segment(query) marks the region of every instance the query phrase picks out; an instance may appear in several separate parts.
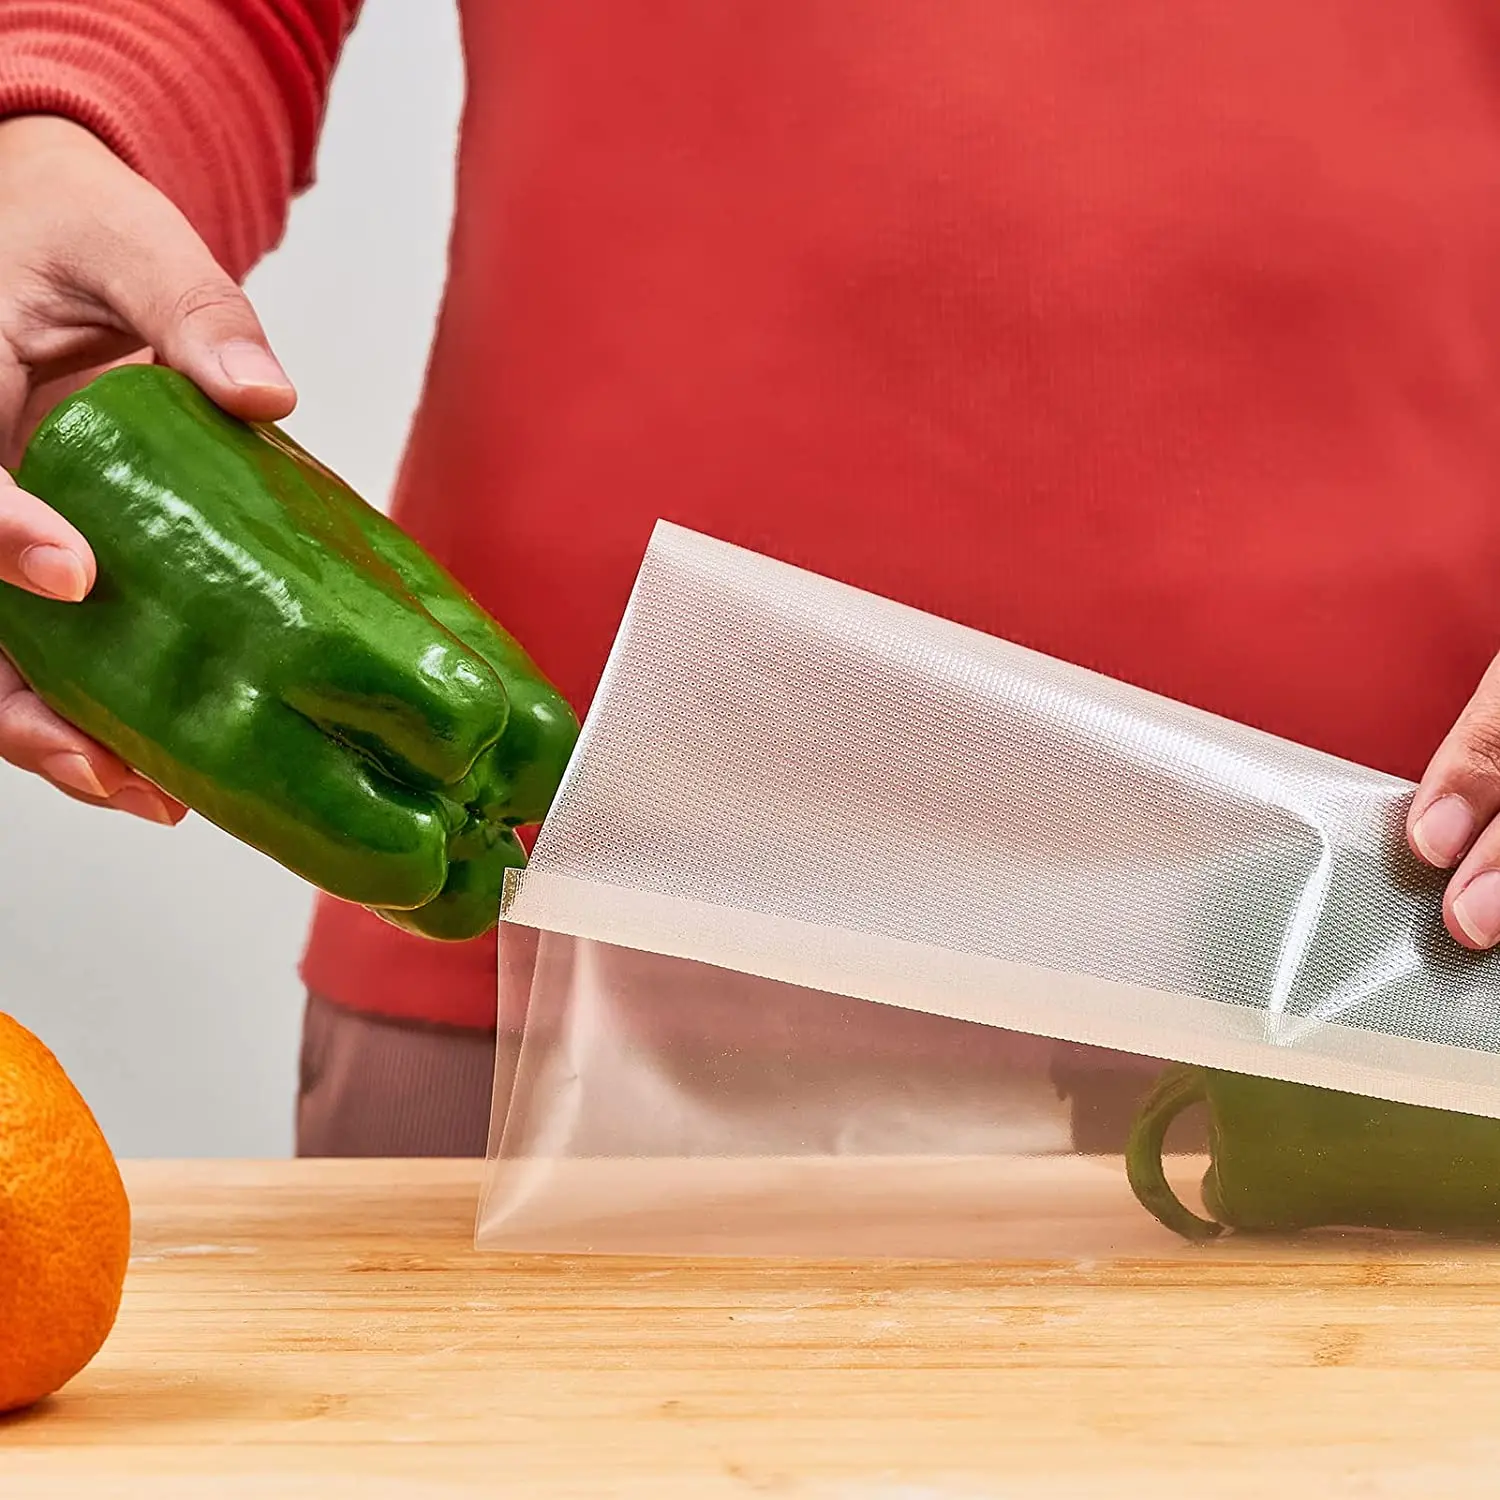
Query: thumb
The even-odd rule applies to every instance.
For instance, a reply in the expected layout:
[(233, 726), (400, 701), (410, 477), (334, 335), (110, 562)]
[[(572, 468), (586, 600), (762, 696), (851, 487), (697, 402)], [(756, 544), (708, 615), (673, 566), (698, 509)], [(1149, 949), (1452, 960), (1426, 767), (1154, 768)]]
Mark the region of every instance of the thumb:
[(259, 319), (241, 288), (216, 260), (184, 216), (164, 196), (143, 194), (131, 223), (115, 226), (93, 263), (93, 289), (156, 353), (159, 361), (183, 373), (223, 409), (246, 420), (276, 420), (289, 414), (296, 402), (295, 390), (271, 349)]

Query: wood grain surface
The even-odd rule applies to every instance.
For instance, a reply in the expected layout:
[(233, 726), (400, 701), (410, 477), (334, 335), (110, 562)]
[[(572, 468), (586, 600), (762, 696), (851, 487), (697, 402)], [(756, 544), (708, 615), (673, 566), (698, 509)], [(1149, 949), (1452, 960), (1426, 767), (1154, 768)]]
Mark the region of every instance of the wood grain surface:
[(478, 1168), (464, 1163), (140, 1164), (127, 1170), (137, 1217), (137, 1250), (117, 1331), (94, 1365), (52, 1402), (0, 1424), (0, 1497), (356, 1497), (415, 1496), (806, 1497), (810, 1500), (1031, 1500), (1035, 1497), (1494, 1497), (1500, 1490), (1500, 1259), (1491, 1250), (1336, 1241), (1057, 1255), (963, 1263), (608, 1259), (482, 1255), (471, 1250)]

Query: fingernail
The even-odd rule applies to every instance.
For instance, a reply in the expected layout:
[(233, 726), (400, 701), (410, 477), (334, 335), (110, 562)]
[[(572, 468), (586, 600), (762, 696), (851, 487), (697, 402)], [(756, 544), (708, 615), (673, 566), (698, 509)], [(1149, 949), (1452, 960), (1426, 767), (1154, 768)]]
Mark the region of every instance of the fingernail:
[(126, 786), (111, 799), (111, 807), (165, 826), (174, 826), (173, 816), (161, 799), (138, 786)]
[(79, 752), (59, 752), (46, 757), (40, 763), (41, 772), (50, 780), (79, 794), (104, 799), (108, 794), (87, 758)]
[(1475, 822), (1472, 812), (1462, 797), (1450, 794), (1441, 798), (1423, 813), (1413, 828), (1413, 839), (1419, 851), (1429, 863), (1439, 868), (1449, 868), (1455, 864), (1467, 848), (1474, 834)]
[(241, 387), (285, 389), (290, 387), (290, 381), (277, 360), (261, 346), (248, 340), (234, 340), (225, 344), (219, 351), (220, 366), (231, 383)]
[(1489, 948), (1500, 939), (1500, 871), (1491, 870), (1481, 874), (1469, 883), (1454, 902), (1453, 913), (1456, 922), (1468, 938), (1478, 947)]
[(78, 555), (70, 549), (52, 544), (38, 544), (27, 548), (21, 555), (19, 563), (23, 576), (38, 589), (56, 599), (72, 602), (82, 601), (88, 589), (87, 570)]

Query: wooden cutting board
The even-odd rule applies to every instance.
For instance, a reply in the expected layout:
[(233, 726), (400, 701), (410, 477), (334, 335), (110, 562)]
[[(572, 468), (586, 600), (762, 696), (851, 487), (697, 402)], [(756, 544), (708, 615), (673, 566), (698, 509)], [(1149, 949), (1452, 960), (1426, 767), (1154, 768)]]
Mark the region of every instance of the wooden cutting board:
[[(470, 1163), (141, 1164), (128, 1169), (139, 1241), (119, 1325), (98, 1361), (52, 1403), (0, 1424), (0, 1496), (237, 1500), (241, 1497), (560, 1496), (702, 1500), (763, 1495), (829, 1500), (1031, 1500), (1035, 1497), (1415, 1497), (1450, 1500), (1500, 1495), (1500, 1259), (1492, 1251), (1327, 1242), (1265, 1247), (1234, 1240), (1196, 1251), (1162, 1240), (1126, 1253), (1135, 1229), (1094, 1225), (1103, 1248), (960, 1263), (540, 1257), (476, 1254), (471, 1248), (478, 1173)], [(1065, 1208), (1071, 1182), (1061, 1162), (1053, 1198)]]

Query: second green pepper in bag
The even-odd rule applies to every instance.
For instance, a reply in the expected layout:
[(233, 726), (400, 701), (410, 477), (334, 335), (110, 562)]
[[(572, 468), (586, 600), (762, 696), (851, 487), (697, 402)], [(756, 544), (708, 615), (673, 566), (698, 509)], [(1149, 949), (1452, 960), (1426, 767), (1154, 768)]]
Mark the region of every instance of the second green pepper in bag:
[[(1381, 1100), (1328, 1089), (1196, 1067), (1173, 1066), (1160, 1077), (1138, 1110), (1125, 1156), (1130, 1184), (1141, 1203), (1167, 1227), (1192, 1240), (1209, 1239), (1230, 1228), (1244, 1232), (1279, 1233), (1326, 1228), (1416, 1231), (1474, 1238), (1500, 1236), (1500, 1120)], [(1211, 1162), (1201, 1189), (1209, 1220), (1190, 1211), (1169, 1187), (1162, 1164), (1167, 1131), (1178, 1116), (1199, 1105), (1207, 1108)]]
[(437, 939), (468, 939), (495, 925), (505, 869), (525, 862), (515, 829), (543, 819), (578, 735), (575, 715), (520, 648), (431, 556), (273, 425), (246, 425), (222, 413), (182, 376), (155, 366), (128, 366), (106, 373), (55, 409), (32, 437), (16, 479), (82, 531), (98, 557), (98, 584), (82, 604), (57, 603), (0, 583), (0, 644), (48, 705), (188, 806), (334, 896), (369, 907), (402, 927)]

